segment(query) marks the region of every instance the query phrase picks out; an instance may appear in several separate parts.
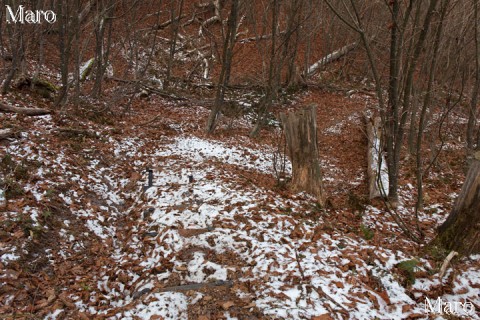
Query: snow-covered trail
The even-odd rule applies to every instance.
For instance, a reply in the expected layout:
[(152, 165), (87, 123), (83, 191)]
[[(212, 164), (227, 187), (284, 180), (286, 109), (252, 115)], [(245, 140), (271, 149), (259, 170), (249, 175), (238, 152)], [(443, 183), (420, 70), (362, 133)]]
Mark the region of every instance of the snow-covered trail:
[[(307, 194), (284, 195), (264, 187), (254, 177), (272, 176), (272, 151), (263, 146), (249, 148), (187, 135), (154, 139), (108, 135), (108, 131), (96, 133), (77, 155), (71, 151), (79, 142), (73, 139), (68, 145), (56, 144), (57, 153), (52, 152), (52, 145), (60, 141), (52, 120), (47, 116), (33, 120), (34, 129), (4, 150), (14, 161), (39, 162), (25, 187), (28, 203), (20, 198), (10, 204), (19, 211), (8, 212), (6, 217), (29, 216), (35, 229), (57, 231), (58, 247), (44, 249), (53, 273), (61, 278), (56, 292), (47, 290), (45, 298), (33, 303), (49, 319), (92, 317), (115, 319), (137, 319), (242, 318), (246, 316), (261, 319), (385, 319), (428, 318), (424, 306), (424, 297), (434, 292), (445, 301), (468, 300), (480, 304), (480, 273), (477, 267), (480, 256), (470, 257), (470, 267), (464, 268), (462, 274), (453, 275), (451, 268), (443, 282), (428, 273), (435, 268), (429, 261), (412, 256), (408, 250), (382, 248), (363, 238), (361, 231), (351, 228), (346, 231), (333, 228), (328, 220), (342, 209), (319, 210)], [(10, 270), (25, 250), (11, 242), (2, 243), (1, 262), (6, 268), (0, 273), (4, 303), (12, 303), (21, 292), (12, 283), (27, 280)], [(370, 205), (359, 220), (380, 232), (384, 228), (394, 228), (380, 210)], [(69, 219), (61, 221), (61, 228), (53, 229), (43, 208), (53, 197), (56, 206), (69, 212)], [(397, 263), (418, 259), (417, 282), (411, 287), (406, 287)], [(154, 175), (153, 186), (144, 192), (146, 177), (139, 174), (152, 167)], [(202, 284), (191, 290), (181, 290), (181, 285)], [(433, 215), (421, 219), (436, 221), (437, 217)], [(451, 290), (444, 289), (452, 278)], [(27, 241), (37, 241), (33, 234)], [(87, 261), (81, 257), (84, 253), (89, 255)], [(407, 241), (400, 237), (391, 241)]]
[[(326, 227), (321, 219), (297, 219), (293, 213), (302, 211), (305, 216), (314, 215), (311, 198), (305, 195), (284, 198), (269, 190), (262, 189), (234, 172), (215, 165), (220, 161), (249, 170), (269, 171), (271, 160), (254, 150), (232, 148), (216, 142), (185, 136), (160, 147), (146, 158), (155, 165), (153, 186), (146, 191), (135, 209), (139, 213), (139, 226), (128, 240), (129, 254), (118, 255), (120, 265), (134, 263), (144, 269), (142, 275), (130, 274), (130, 294), (116, 306), (129, 305), (128, 309), (117, 314), (117, 318), (146, 318), (159, 314), (166, 319), (187, 319), (191, 310), (207, 310), (206, 316), (223, 314), (229, 319), (256, 312), (277, 319), (308, 319), (322, 315), (337, 319), (365, 319), (380, 318), (401, 319), (425, 313), (423, 304), (413, 300), (400, 283), (392, 269), (401, 261), (413, 259), (405, 253), (372, 246), (358, 236), (341, 234)], [(209, 287), (193, 292), (161, 292), (166, 288), (194, 283), (210, 283), (216, 281), (231, 281), (233, 286), (216, 292)]]

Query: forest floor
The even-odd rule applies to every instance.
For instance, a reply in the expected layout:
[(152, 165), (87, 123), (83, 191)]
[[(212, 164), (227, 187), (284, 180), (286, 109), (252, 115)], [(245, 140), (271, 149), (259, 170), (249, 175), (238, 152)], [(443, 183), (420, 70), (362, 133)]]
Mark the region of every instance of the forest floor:
[[(206, 136), (202, 131), (209, 111), (206, 107), (170, 102), (152, 95), (132, 112), (116, 119), (99, 119), (95, 122), (60, 113), (40, 117), (0, 114), (2, 125), (22, 132), (15, 138), (1, 142), (0, 165), (9, 198), (0, 215), (0, 318), (5, 319), (320, 319), (408, 319), (459, 318), (480, 319), (480, 255), (453, 259), (443, 279), (437, 274), (447, 254), (427, 245), (435, 235), (435, 229), (447, 216), (463, 182), (460, 157), (462, 145), (453, 133), (426, 184), (427, 195), (424, 210), (419, 212), (419, 226), (425, 234), (424, 244), (418, 244), (409, 239), (394, 222), (381, 201), (368, 202), (365, 125), (363, 116), (374, 104), (367, 94), (310, 89), (297, 96), (292, 103), (293, 108), (314, 101), (318, 106), (319, 148), (329, 206), (320, 209), (309, 195), (291, 193), (288, 187), (277, 182), (273, 163), (282, 149), (281, 132), (274, 122), (264, 130), (259, 139), (250, 139), (247, 134), (251, 124), (246, 118), (236, 119), (222, 118), (214, 135)], [(397, 212), (413, 230), (415, 191), (412, 172), (404, 169), (400, 188), (401, 202)], [(425, 307), (426, 297), (432, 302), (463, 302), (453, 315), (428, 313)], [(1, 98), (3, 103), (29, 105), (36, 103), (28, 94), (15, 92)], [(146, 168), (153, 169), (153, 186), (146, 188)], [(476, 311), (462, 308), (468, 302)]]

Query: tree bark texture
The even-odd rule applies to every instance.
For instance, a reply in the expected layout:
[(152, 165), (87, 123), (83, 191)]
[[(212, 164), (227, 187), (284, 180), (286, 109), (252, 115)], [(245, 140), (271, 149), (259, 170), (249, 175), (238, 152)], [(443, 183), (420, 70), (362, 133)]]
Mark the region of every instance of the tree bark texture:
[(367, 172), (369, 184), (369, 200), (380, 197), (385, 197), (388, 193), (389, 186), (387, 164), (381, 148), (381, 135), (382, 131), (381, 124), (382, 122), (380, 117), (366, 118), (367, 124), (368, 147), (367, 154), (367, 163), (368, 165)]
[(438, 238), (443, 246), (449, 250), (453, 250), (465, 255), (476, 254), (480, 253), (480, 151), (477, 151), (474, 159), (467, 174), (466, 179), (452, 211), (445, 222), (440, 226)]
[(292, 185), (295, 192), (304, 191), (315, 196), (319, 204), (323, 206), (325, 204), (323, 184), (318, 153), (317, 138), (316, 105), (311, 105), (303, 109), (293, 113), (284, 113), (280, 114), (281, 121), (284, 128), (288, 149), (288, 154), (292, 163)]

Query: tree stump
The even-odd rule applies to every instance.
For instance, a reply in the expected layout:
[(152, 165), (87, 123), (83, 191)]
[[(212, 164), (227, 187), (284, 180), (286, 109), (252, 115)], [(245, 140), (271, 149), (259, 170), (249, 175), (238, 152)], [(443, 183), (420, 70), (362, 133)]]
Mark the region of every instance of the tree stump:
[(445, 222), (439, 228), (439, 232), (438, 239), (445, 248), (456, 251), (464, 255), (476, 254), (480, 254), (480, 151), (477, 151), (468, 172), (459, 196), (457, 199), (453, 209)]
[(292, 163), (292, 184), (293, 190), (297, 192), (304, 191), (315, 196), (318, 202), (322, 207), (325, 203), (323, 184), (318, 155), (317, 136), (316, 109), (316, 105), (311, 105), (303, 109), (293, 113), (281, 113), (280, 117), (285, 133), (288, 150), (288, 155)]
[(368, 142), (367, 157), (367, 173), (369, 184), (369, 199), (371, 200), (375, 198), (386, 196), (388, 193), (389, 185), (387, 164), (381, 149), (381, 135), (382, 131), (381, 124), (381, 119), (378, 117), (372, 118), (366, 117)]

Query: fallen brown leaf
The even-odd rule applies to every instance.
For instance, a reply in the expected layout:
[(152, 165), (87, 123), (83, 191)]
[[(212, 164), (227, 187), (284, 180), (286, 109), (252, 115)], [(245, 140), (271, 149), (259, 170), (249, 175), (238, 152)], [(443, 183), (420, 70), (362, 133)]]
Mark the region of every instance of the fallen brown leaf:
[(222, 304), (222, 308), (225, 310), (227, 310), (233, 306), (234, 304), (234, 302), (232, 301), (228, 301)]

